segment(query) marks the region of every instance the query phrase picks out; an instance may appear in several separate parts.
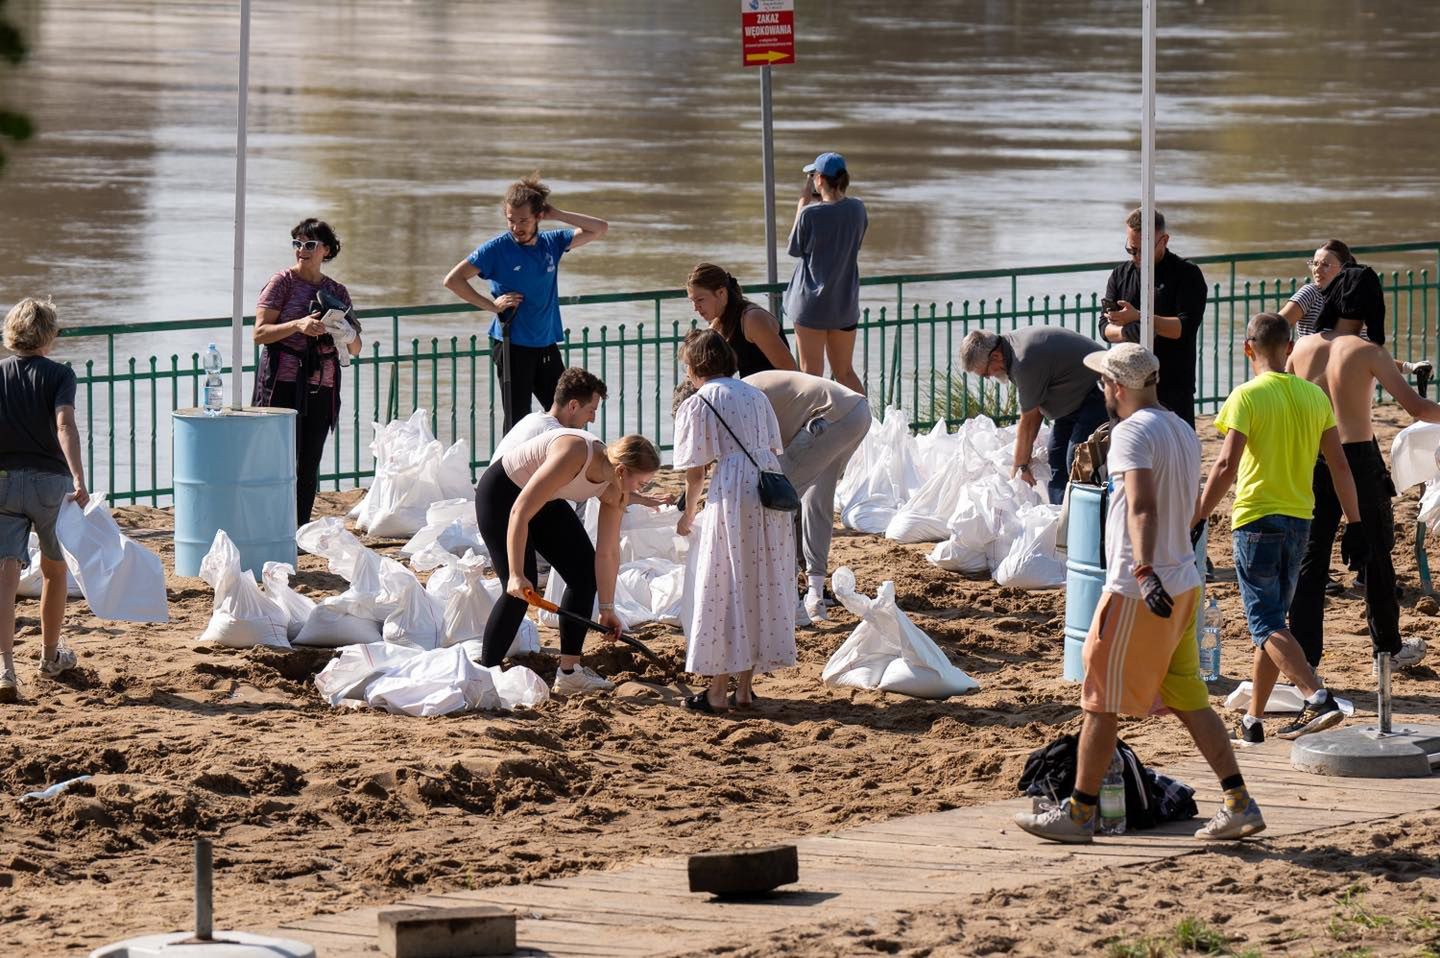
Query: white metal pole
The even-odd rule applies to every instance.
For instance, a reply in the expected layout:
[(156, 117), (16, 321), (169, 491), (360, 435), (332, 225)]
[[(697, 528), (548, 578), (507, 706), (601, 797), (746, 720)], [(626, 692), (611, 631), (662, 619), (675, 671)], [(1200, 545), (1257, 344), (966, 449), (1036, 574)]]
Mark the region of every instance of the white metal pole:
[[(771, 66), (767, 64), (761, 68), (762, 154), (765, 200), (765, 236), (767, 263), (767, 282), (773, 286), (778, 280), (776, 221), (776, 199), (774, 174), (773, 119)], [(771, 313), (778, 317), (780, 313), (778, 293), (771, 292), (769, 296)]]
[(1154, 337), (1154, 253), (1156, 238), (1154, 228), (1155, 201), (1154, 196), (1155, 76), (1155, 0), (1142, 0), (1143, 12), (1141, 177), (1142, 181), (1141, 274), (1141, 341), (1148, 348), (1153, 349)]
[(248, 67), (250, 35), (250, 0), (241, 0), (241, 23), (239, 65), (234, 230), (234, 249), (232, 291), (232, 330), (230, 356), (232, 365), (231, 388), (231, 403), (234, 408), (244, 407), (243, 382), (244, 349), (243, 322), (245, 217), (248, 85)]

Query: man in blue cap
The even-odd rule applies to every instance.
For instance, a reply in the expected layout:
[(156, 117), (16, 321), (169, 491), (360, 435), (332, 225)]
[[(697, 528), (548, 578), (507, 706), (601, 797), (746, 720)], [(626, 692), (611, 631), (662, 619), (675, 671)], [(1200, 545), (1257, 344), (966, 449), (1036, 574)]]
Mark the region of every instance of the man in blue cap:
[(800, 259), (784, 294), (784, 315), (795, 327), (801, 371), (823, 378), (828, 359), (832, 379), (860, 394), (866, 391), (859, 375), (854, 371), (852, 358), (860, 315), (858, 256), (869, 221), (863, 202), (845, 195), (850, 181), (845, 158), (839, 153), (825, 152), (803, 168), (806, 176), (788, 243), (788, 255)]

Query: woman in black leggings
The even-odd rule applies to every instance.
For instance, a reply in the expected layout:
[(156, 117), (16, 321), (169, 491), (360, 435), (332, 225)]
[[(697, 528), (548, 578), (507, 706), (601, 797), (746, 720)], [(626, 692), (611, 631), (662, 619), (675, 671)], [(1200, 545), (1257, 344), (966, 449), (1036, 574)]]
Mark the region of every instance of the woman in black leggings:
[[(618, 568), (620, 523), (630, 496), (651, 480), (660, 465), (658, 453), (648, 439), (633, 434), (607, 446), (585, 430), (560, 428), (541, 434), (513, 449), (488, 467), (475, 488), (478, 527), (499, 577), (506, 582), (506, 591), (492, 608), (483, 636), (482, 665), (500, 665), (528, 608), (524, 596), (537, 577), (535, 552), (543, 556), (567, 584), (560, 607), (585, 617), (591, 616), (598, 591), (600, 623), (617, 631), (622, 627), (612, 605)], [(611, 683), (579, 664), (586, 627), (566, 618), (560, 620), (561, 656), (553, 691), (562, 694), (611, 688)], [(597, 545), (593, 546), (571, 503), (595, 497), (600, 499)]]

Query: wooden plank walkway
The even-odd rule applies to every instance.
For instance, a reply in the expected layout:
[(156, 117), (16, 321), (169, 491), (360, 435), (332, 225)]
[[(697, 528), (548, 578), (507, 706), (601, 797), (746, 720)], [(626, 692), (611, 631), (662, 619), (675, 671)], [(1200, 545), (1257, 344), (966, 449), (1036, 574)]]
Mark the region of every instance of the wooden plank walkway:
[[(515, 910), (519, 956), (655, 956), (700, 948), (719, 937), (772, 932), (786, 926), (876, 914), (1087, 873), (1101, 867), (1129, 865), (1192, 853), (1203, 847), (1192, 837), (1199, 820), (1103, 840), (1090, 847), (1043, 843), (1017, 829), (1010, 819), (1030, 801), (1018, 798), (980, 806), (878, 822), (826, 836), (799, 839), (800, 882), (763, 901), (721, 902), (688, 892), (685, 859), (677, 857), (647, 859), (621, 870), (584, 873), (559, 880), (411, 898), (399, 904), (432, 907), (492, 904)], [(1410, 780), (1327, 779), (1298, 772), (1289, 766), (1289, 742), (1274, 741), (1238, 752), (1241, 767), (1267, 818), (1267, 836), (1285, 836), (1440, 807), (1440, 775)], [(378, 955), (376, 907), (298, 921), (268, 933), (312, 943), (321, 958), (355, 958)], [(1195, 787), (1202, 816), (1209, 816), (1221, 800), (1218, 786), (1204, 761), (1198, 758), (1167, 768), (1166, 773)]]

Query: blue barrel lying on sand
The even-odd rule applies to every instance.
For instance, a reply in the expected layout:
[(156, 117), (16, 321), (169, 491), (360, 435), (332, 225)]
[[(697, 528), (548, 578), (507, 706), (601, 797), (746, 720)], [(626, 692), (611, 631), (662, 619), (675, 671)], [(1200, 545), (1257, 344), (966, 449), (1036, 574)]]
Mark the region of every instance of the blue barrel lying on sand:
[(195, 577), (218, 529), (224, 529), (239, 550), (242, 567), (259, 576), (266, 561), (296, 563), (296, 411), (287, 408), (247, 407), (240, 409), (227, 408), (221, 416), (208, 416), (201, 408), (179, 409), (173, 413), (173, 461), (175, 574)]
[[(1080, 682), (1084, 680), (1083, 646), (1102, 592), (1106, 573), (1103, 562), (1102, 510), (1108, 510), (1109, 500), (1105, 487), (1071, 482), (1069, 489), (1070, 502), (1068, 520), (1063, 665), (1062, 677), (1068, 681)], [(1201, 595), (1196, 608), (1195, 636), (1197, 641), (1205, 609), (1204, 569), (1209, 525), (1196, 544), (1197, 563), (1202, 575)]]

